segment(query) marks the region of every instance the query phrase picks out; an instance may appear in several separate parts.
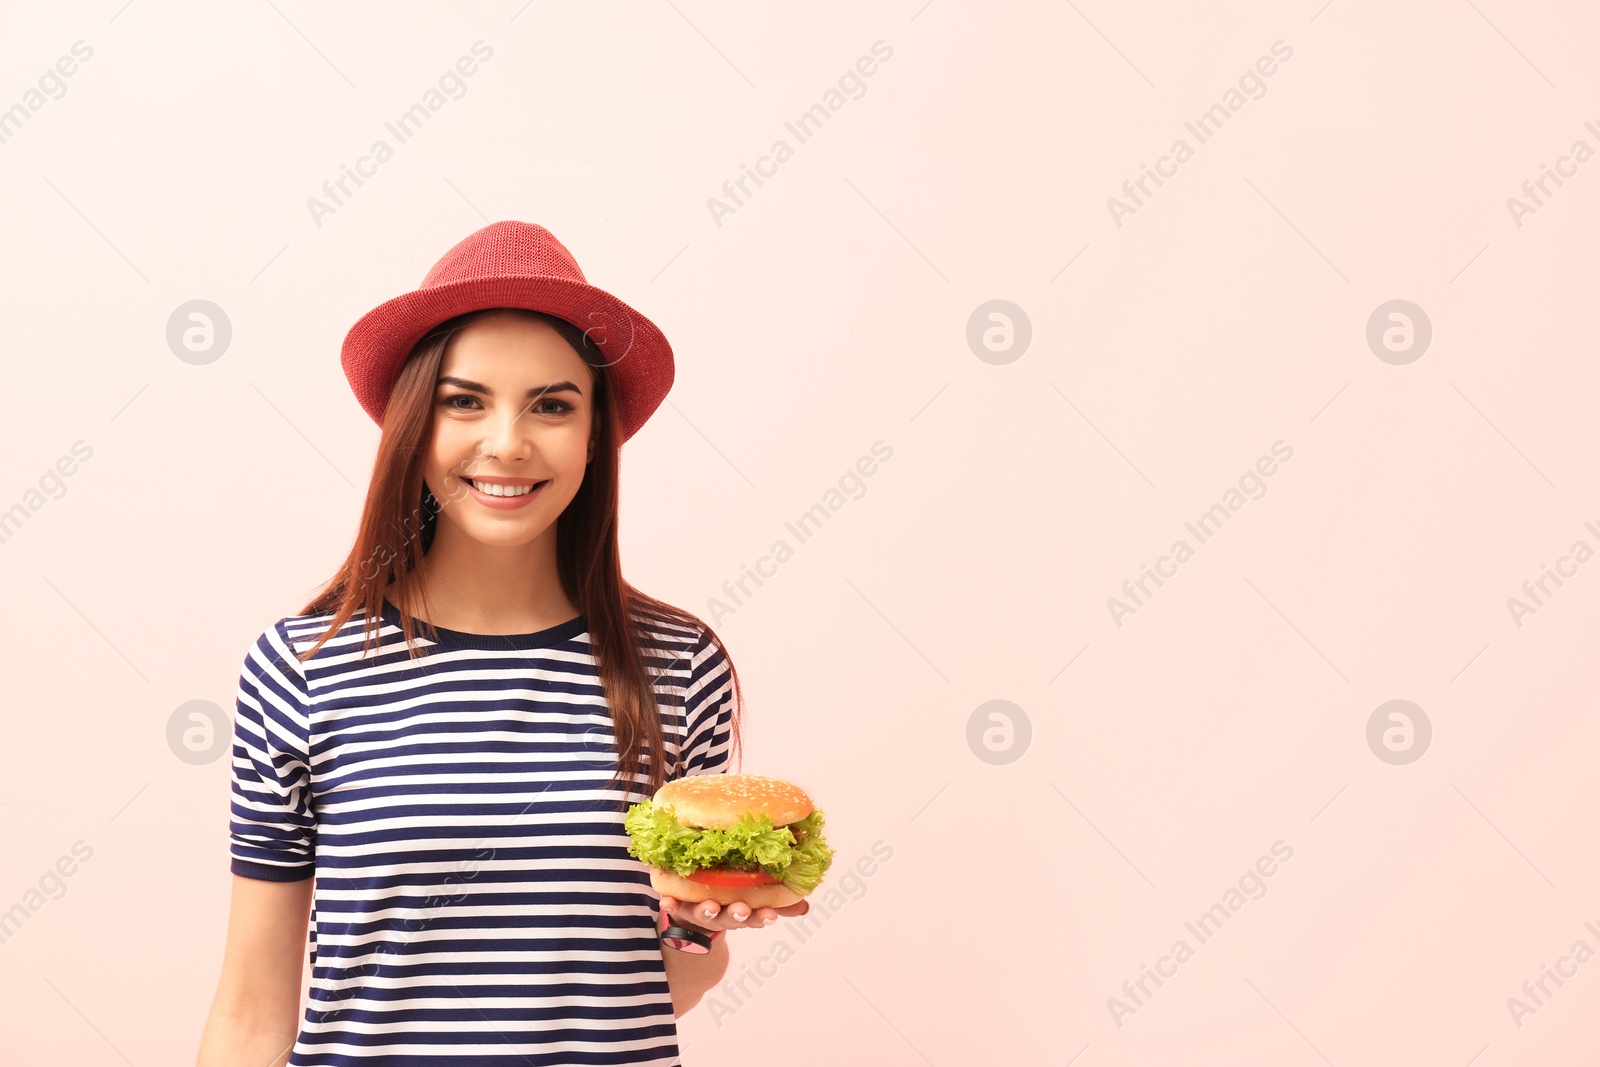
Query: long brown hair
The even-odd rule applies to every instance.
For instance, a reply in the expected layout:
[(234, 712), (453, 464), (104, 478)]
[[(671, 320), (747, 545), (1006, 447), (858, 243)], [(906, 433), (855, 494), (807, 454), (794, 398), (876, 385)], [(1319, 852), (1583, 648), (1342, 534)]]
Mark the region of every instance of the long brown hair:
[[(618, 541), (620, 422), (614, 386), (604, 354), (581, 328), (557, 317), (523, 309), (484, 309), (441, 322), (415, 344), (401, 368), (383, 418), (382, 432), (355, 543), (339, 571), (299, 614), (335, 613), (327, 630), (299, 659), (307, 660), (361, 608), (366, 620), (363, 654), (377, 643), (385, 588), (395, 585), (404, 638), (417, 658), (413, 622), (428, 630), (430, 625), (413, 611), (420, 603), (425, 617), (432, 617), (425, 592), (413, 581), (434, 538), (440, 506), (424, 482), (423, 470), (432, 435), (436, 381), (452, 339), (479, 317), (506, 310), (552, 325), (594, 373), (594, 418), (599, 421), (594, 457), (573, 500), (557, 519), (557, 567), (564, 592), (584, 615), (617, 740), (618, 772), (614, 782), (626, 796), (638, 787), (634, 777), (645, 774), (651, 795), (666, 781), (661, 720), (645, 651), (644, 625), (652, 618), (692, 629), (701, 627), (726, 656), (726, 649), (710, 626), (693, 614), (643, 593), (622, 578)], [(732, 749), (739, 753), (742, 700), (737, 674), (728, 656), (733, 698)]]

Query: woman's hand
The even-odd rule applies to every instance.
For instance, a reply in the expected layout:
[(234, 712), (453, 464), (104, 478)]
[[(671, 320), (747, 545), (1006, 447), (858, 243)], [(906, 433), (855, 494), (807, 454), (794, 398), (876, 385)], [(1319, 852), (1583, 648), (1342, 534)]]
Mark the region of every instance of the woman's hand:
[(780, 916), (789, 917), (804, 915), (809, 911), (809, 900), (803, 900), (781, 908), (752, 908), (743, 901), (721, 906), (717, 901), (690, 902), (663, 895), (660, 899), (661, 911), (673, 920), (709, 931), (746, 928), (760, 928), (770, 925)]

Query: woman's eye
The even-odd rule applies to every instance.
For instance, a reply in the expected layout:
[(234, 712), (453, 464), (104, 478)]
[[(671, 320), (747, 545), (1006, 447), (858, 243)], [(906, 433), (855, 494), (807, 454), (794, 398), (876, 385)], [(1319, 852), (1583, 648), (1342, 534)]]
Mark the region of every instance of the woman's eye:
[[(537, 402), (531, 409), (541, 414), (552, 415), (564, 414), (573, 410), (572, 406), (566, 402), (552, 398)], [(440, 405), (460, 411), (471, 410), (471, 406), (466, 406), (456, 403), (464, 400), (469, 405), (477, 405), (478, 401), (476, 397), (466, 394), (456, 394), (440, 399)]]

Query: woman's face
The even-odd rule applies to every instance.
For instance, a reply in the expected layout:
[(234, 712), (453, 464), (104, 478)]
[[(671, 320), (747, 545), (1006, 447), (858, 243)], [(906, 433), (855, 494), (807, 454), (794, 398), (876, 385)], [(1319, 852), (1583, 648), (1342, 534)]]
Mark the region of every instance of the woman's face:
[(433, 398), (433, 432), (423, 478), (442, 506), (440, 522), (451, 522), (475, 542), (510, 548), (531, 541), (549, 529), (577, 493), (586, 471), (588, 443), (594, 426), (593, 373), (551, 325), (514, 315), (492, 314), (473, 322), (455, 336), (442, 362)]

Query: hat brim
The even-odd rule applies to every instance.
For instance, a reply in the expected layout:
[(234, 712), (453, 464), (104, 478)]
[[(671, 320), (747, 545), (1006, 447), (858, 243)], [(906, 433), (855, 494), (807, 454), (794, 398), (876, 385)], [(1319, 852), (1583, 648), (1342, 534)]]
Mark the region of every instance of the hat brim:
[(460, 280), (410, 292), (382, 303), (362, 316), (348, 332), (342, 345), (341, 364), (360, 405), (380, 427), (398, 371), (418, 340), (439, 323), (467, 312), (502, 307), (519, 308), (551, 314), (583, 329), (602, 352), (619, 394), (623, 441), (631, 437), (663, 401), (674, 379), (674, 363), (670, 343), (652, 321), (612, 295), (588, 284), (544, 276), (507, 275), (498, 277)]

